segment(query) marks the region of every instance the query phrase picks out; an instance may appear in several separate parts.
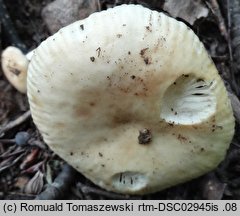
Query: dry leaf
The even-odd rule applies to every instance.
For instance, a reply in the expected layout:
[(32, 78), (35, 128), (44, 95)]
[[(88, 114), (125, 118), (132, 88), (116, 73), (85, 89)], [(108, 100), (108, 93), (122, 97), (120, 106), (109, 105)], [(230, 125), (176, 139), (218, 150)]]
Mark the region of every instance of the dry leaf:
[(36, 161), (39, 151), (39, 149), (37, 148), (33, 149), (31, 151), (27, 156), (23, 162), (21, 163), (20, 168), (21, 170), (24, 169), (30, 165), (35, 161)]
[(41, 161), (28, 168), (21, 173), (34, 173), (39, 170), (41, 169), (41, 166), (42, 168), (45, 162), (44, 160), (42, 161)]
[(173, 0), (166, 0), (163, 9), (166, 11), (172, 16), (176, 18), (177, 17), (181, 18), (190, 24), (193, 25), (194, 22), (198, 19), (202, 17), (207, 17), (209, 11), (205, 5), (203, 4), (201, 0), (177, 0), (179, 1)]
[(92, 13), (98, 11), (99, 9), (98, 1), (96, 0), (70, 0), (72, 1), (66, 0), (55, 0), (46, 6), (42, 11), (42, 16), (50, 32), (53, 33), (57, 32), (59, 29), (77, 20), (86, 18), (87, 17)]
[(205, 183), (202, 189), (203, 198), (205, 199), (212, 200), (218, 200), (222, 199), (226, 186), (226, 184), (222, 182), (218, 179), (214, 173), (210, 173), (204, 177), (204, 183)]
[(40, 171), (39, 170), (27, 184), (24, 190), (25, 193), (30, 194), (38, 194), (42, 191), (44, 183), (43, 177), (44, 179), (44, 174)]
[(16, 182), (15, 182), (14, 186), (20, 189), (20, 191), (24, 191), (22, 190), (26, 187), (25, 186), (29, 181), (29, 177), (25, 176), (22, 176), (18, 177)]

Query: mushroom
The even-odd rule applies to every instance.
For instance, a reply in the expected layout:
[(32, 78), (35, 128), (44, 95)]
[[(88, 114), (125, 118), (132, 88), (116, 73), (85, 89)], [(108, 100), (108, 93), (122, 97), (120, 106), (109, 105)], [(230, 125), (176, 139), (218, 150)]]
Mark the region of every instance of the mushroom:
[(25, 55), (19, 48), (11, 46), (8, 46), (2, 53), (1, 59), (2, 63), (2, 69), (5, 75), (8, 80), (18, 91), (22, 93), (26, 93), (27, 86), (26, 82), (27, 76), (27, 71), (29, 62), (33, 53), (33, 51)]
[(28, 95), (32, 116), (45, 141), (51, 149), (86, 177), (96, 184), (108, 190), (126, 194), (143, 194), (155, 192), (197, 177), (214, 169), (223, 160), (232, 138), (234, 131), (234, 118), (226, 90), (213, 62), (208, 55), (203, 45), (195, 34), (185, 24), (158, 12), (136, 5), (124, 5), (93, 14), (84, 20), (78, 21), (64, 28), (41, 43), (35, 52), (29, 65), (27, 83)]

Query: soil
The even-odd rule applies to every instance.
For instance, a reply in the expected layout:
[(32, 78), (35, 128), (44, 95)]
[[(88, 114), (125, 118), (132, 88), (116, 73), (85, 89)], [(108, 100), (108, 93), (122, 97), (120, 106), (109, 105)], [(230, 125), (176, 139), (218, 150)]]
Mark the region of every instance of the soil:
[[(12, 127), (6, 129), (0, 136), (0, 199), (34, 199), (39, 197), (35, 194), (39, 194), (47, 188), (51, 188), (51, 184), (58, 175), (58, 180), (69, 186), (67, 189), (59, 186), (59, 190), (68, 190), (68, 193), (59, 194), (55, 191), (55, 198), (70, 199), (182, 199), (240, 199), (240, 153), (239, 130), (239, 122), (236, 122), (236, 133), (224, 161), (213, 171), (199, 178), (154, 194), (142, 196), (126, 196), (108, 192), (94, 185), (80, 174), (67, 170), (67, 178), (62, 169), (64, 161), (57, 156), (45, 145), (28, 112), (29, 108), (27, 97), (14, 89), (0, 72), (0, 128), (7, 125), (10, 122), (20, 117), (19, 121)], [(229, 91), (238, 96), (239, 88), (239, 81), (237, 75), (233, 74), (234, 63), (231, 58), (231, 38), (225, 39), (219, 27), (219, 20), (213, 15), (199, 20), (191, 27), (199, 37), (204, 44), (215, 63)], [(19, 0), (7, 0), (5, 3), (14, 27), (23, 44), (30, 50), (34, 48), (50, 35), (50, 34), (41, 16), (41, 9), (52, 0), (27, 0), (23, 1)], [(1, 36), (1, 51), (5, 48), (13, 43), (6, 33), (6, 29), (2, 29)], [(102, 9), (106, 9), (110, 5), (120, 4), (127, 1), (120, 1), (106, 0), (100, 2)], [(229, 13), (224, 6), (224, 2), (219, 0), (223, 16), (226, 22), (227, 30), (231, 27), (227, 23), (227, 18)], [(148, 5), (149, 1), (138, 1), (144, 5)], [(158, 4), (156, 0), (151, 2)], [(46, 194), (45, 199), (50, 197)]]

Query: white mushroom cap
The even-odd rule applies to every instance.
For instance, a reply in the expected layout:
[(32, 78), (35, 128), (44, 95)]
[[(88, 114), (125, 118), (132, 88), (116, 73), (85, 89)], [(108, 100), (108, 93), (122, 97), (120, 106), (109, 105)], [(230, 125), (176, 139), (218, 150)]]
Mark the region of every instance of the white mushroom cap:
[(1, 57), (2, 65), (2, 69), (5, 75), (8, 80), (18, 91), (22, 93), (26, 93), (27, 87), (26, 81), (27, 77), (27, 72), (29, 61), (29, 60), (22, 52), (19, 48), (11, 46), (8, 46), (2, 53)]
[(28, 95), (33, 119), (42, 134), (45, 141), (51, 149), (84, 175), (98, 185), (106, 189), (121, 193), (136, 194), (143, 194), (157, 191), (199, 176), (215, 168), (224, 157), (234, 132), (234, 122), (233, 115), (225, 87), (212, 61), (196, 35), (184, 24), (161, 13), (137, 5), (124, 5), (95, 14), (84, 20), (76, 22), (62, 29), (57, 33), (46, 40), (37, 48), (29, 66), (28, 75)]

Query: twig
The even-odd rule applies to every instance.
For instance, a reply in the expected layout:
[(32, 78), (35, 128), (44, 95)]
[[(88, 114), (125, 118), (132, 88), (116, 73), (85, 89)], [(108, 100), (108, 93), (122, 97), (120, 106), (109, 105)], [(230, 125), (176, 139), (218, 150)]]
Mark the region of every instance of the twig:
[(229, 60), (229, 68), (230, 70), (228, 74), (228, 82), (231, 87), (231, 88), (235, 93), (238, 96), (240, 96), (240, 91), (237, 77), (239, 73), (240, 67), (239, 60), (240, 54), (239, 56), (240, 51), (239, 47), (240, 43), (239, 42), (240, 30), (239, 26), (240, 10), (239, 1), (237, 0), (221, 0), (220, 2), (223, 12), (225, 16), (227, 25), (227, 29), (229, 37), (227, 42), (228, 46)]
[(224, 20), (220, 10), (219, 5), (217, 1), (218, 0), (207, 0), (210, 2), (206, 2), (208, 6), (211, 10), (212, 12), (215, 16), (218, 22), (219, 28), (220, 31), (222, 35), (225, 39), (227, 42), (229, 38), (229, 37), (226, 26), (224, 22)]
[(15, 139), (0, 139), (0, 143), (5, 144), (14, 144), (15, 143)]
[(43, 150), (46, 150), (47, 148), (46, 144), (42, 141), (38, 140), (34, 138), (33, 138), (29, 140), (28, 143), (29, 145), (38, 147), (39, 148)]
[(1, 173), (5, 170), (13, 166), (14, 165), (25, 156), (25, 153), (22, 154), (13, 161), (12, 163), (1, 168), (0, 169), (0, 173)]
[(214, 61), (217, 61), (222, 62), (228, 60), (228, 56), (227, 55), (217, 56), (212, 56), (214, 55), (211, 56)]
[[(231, 20), (230, 11), (230, 7), (229, 0), (227, 0), (227, 17), (228, 21), (227, 19), (228, 27), (228, 35), (230, 35), (231, 31), (230, 33), (231, 29)], [(228, 46), (230, 58), (231, 64), (233, 60), (233, 58), (231, 43), (231, 37), (229, 37)]]
[(231, 25), (232, 21), (231, 23), (230, 7), (229, 0), (227, 0), (227, 23), (228, 31), (227, 29), (229, 37), (228, 40), (228, 50), (230, 59), (230, 63), (229, 65), (230, 71), (229, 76), (230, 74), (230, 79), (232, 80), (231, 84), (230, 84), (235, 92), (237, 92), (238, 95), (238, 87), (235, 86), (237, 86), (234, 72), (233, 63), (233, 59), (232, 44), (231, 29)]
[(10, 122), (5, 126), (1, 129), (0, 130), (0, 136), (7, 131), (21, 124), (28, 119), (31, 115), (30, 109), (29, 111), (27, 111), (19, 117), (16, 119)]
[(26, 152), (26, 149), (17, 149), (19, 150), (15, 151), (12, 153), (5, 155), (0, 155), (0, 159), (5, 159), (10, 157), (13, 156), (17, 155), (21, 153)]
[(101, 11), (102, 10), (100, 2), (100, 0), (97, 0), (96, 5), (97, 3), (97, 11)]
[(17, 145), (13, 145), (11, 146), (5, 151), (1, 154), (1, 158), (6, 156), (6, 157), (14, 151), (15, 153), (16, 149), (19, 149), (15, 146)]
[(239, 62), (240, 51), (239, 47), (240, 43), (240, 28), (239, 24), (240, 16), (240, 5), (239, 1), (235, 0), (231, 0), (230, 2), (229, 0), (229, 9), (230, 13), (229, 18), (229, 24), (231, 32), (232, 39), (231, 41), (233, 56), (233, 60), (236, 61), (236, 65), (238, 70), (240, 70)]
[(69, 189), (72, 184), (73, 184), (75, 180), (76, 172), (73, 168), (66, 164), (65, 164), (61, 172), (56, 178), (52, 184), (50, 185), (41, 193), (34, 199), (39, 200), (48, 200), (61, 199), (66, 197), (66, 193)]
[(24, 52), (28, 51), (27, 50), (25, 45), (20, 39), (17, 33), (11, 20), (7, 10), (5, 4), (3, 0), (0, 0), (0, 21), (3, 25), (3, 29), (6, 36), (9, 40), (9, 41), (12, 45), (17, 47), (21, 49)]
[(235, 141), (234, 140), (230, 143), (233, 145), (237, 147), (238, 148), (240, 148), (240, 144), (239, 144)]
[(4, 197), (5, 200), (33, 200), (35, 197), (35, 195), (29, 194), (20, 193), (12, 192), (7, 192), (7, 193)]
[(85, 195), (93, 194), (97, 194), (97, 195), (106, 197), (112, 199), (121, 199), (119, 200), (124, 199), (141, 199), (141, 197), (139, 196), (132, 196), (119, 194), (111, 192), (110, 192), (95, 188), (95, 187), (88, 186), (80, 182), (79, 183), (78, 181), (77, 186)]

